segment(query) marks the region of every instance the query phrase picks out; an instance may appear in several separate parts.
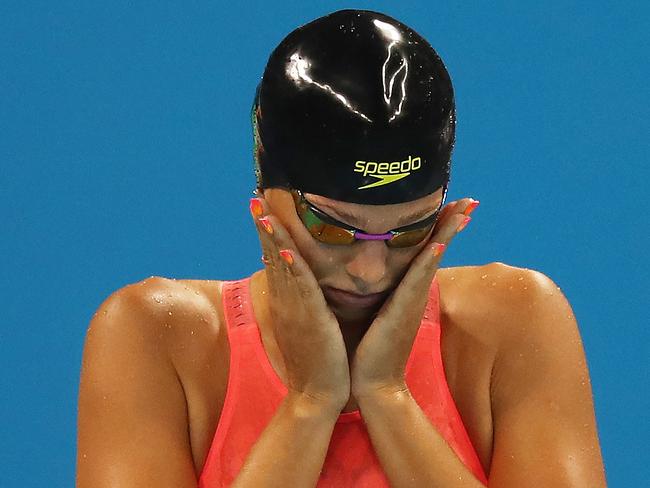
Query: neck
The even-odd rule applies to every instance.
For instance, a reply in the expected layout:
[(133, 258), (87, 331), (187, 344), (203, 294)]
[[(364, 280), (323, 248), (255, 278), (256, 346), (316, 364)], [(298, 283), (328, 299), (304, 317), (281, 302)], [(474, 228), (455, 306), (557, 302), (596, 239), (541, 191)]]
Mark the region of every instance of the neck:
[(337, 317), (345, 345), (349, 363), (351, 364), (357, 347), (372, 323), (372, 318), (352, 320), (344, 320)]

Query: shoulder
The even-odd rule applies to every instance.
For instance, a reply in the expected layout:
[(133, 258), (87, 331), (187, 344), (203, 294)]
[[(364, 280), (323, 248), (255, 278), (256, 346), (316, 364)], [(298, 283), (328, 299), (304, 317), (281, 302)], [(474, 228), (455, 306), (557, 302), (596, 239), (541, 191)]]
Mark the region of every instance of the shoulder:
[(470, 336), (479, 343), (489, 347), (493, 354), (492, 391), (494, 405), (507, 403), (513, 390), (522, 389), (522, 378), (531, 378), (543, 373), (556, 380), (566, 370), (565, 365), (570, 363), (574, 381), (578, 376), (584, 385), (588, 376), (580, 332), (572, 308), (559, 286), (550, 278), (541, 272), (532, 269), (515, 267), (496, 262), (480, 266), (449, 268), (443, 272), (440, 279), (441, 301), (441, 312), (447, 316), (454, 332), (458, 330), (466, 337)]
[(457, 290), (462, 287), (473, 291), (480, 290), (490, 291), (492, 297), (508, 292), (512, 292), (517, 296), (525, 296), (542, 289), (557, 288), (550, 278), (541, 272), (533, 269), (511, 266), (501, 262), (493, 262), (482, 265), (442, 268), (438, 272), (440, 283)]
[[(196, 477), (192, 465), (192, 451), (188, 442), (188, 410), (192, 402), (193, 372), (187, 365), (206, 370), (210, 364), (204, 359), (212, 357), (220, 359), (218, 354), (206, 354), (215, 350), (209, 339), (218, 335), (220, 327), (218, 308), (218, 283), (152, 277), (116, 290), (101, 304), (87, 331), (81, 369), (78, 404), (78, 453), (78, 478), (83, 486), (107, 485), (108, 481), (120, 486), (160, 486), (163, 479), (176, 486), (187, 486)], [(209, 373), (215, 375), (221, 373), (213, 368)]]
[[(447, 295), (446, 312), (454, 320), (452, 330), (463, 344), (474, 343), (479, 345), (471, 350), (473, 357), (485, 347), (491, 359), (488, 378), (490, 405), (494, 429), (490, 479), (497, 484), (507, 479), (512, 486), (521, 486), (535, 479), (535, 486), (551, 486), (556, 479), (579, 479), (584, 486), (605, 486), (593, 405), (590, 377), (578, 325), (568, 300), (554, 281), (539, 270), (509, 266), (502, 263), (491, 263), (486, 265), (447, 269), (441, 273), (440, 285), (441, 295)], [(513, 452), (519, 461), (513, 464)]]
[[(555, 282), (543, 273), (533, 269), (516, 267), (499, 262), (494, 262), (483, 265), (445, 268), (439, 271), (441, 313), (452, 319), (454, 323), (483, 336), (494, 343), (515, 339), (522, 334), (530, 334), (529, 330), (522, 329), (522, 324), (529, 322), (536, 316), (552, 314), (572, 314), (568, 302)], [(546, 326), (553, 326), (548, 322)]]
[(191, 312), (212, 314), (216, 312), (222, 282), (218, 281), (196, 280), (179, 280), (153, 276), (138, 282), (124, 286), (110, 295), (97, 312), (105, 313), (125, 313), (152, 319), (149, 323), (154, 324), (175, 322)]
[(173, 344), (186, 329), (210, 329), (217, 333), (222, 322), (220, 302), (221, 282), (213, 280), (177, 280), (153, 276), (123, 287), (110, 295), (100, 306), (95, 314), (88, 330), (88, 337), (94, 332), (102, 331), (102, 335), (112, 336), (116, 334), (136, 334), (150, 338), (153, 342), (166, 345)]

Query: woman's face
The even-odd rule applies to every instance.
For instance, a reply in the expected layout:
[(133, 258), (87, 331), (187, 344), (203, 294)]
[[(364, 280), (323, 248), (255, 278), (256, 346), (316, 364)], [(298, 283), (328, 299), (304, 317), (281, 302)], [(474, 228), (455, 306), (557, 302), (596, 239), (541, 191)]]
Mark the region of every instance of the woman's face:
[[(379, 309), (387, 296), (399, 283), (411, 262), (428, 241), (429, 237), (416, 246), (404, 248), (388, 248), (384, 241), (362, 240), (350, 245), (330, 245), (322, 243), (313, 238), (297, 215), (293, 198), (288, 191), (280, 189), (266, 189), (264, 195), (273, 212), (281, 221), (292, 237), (300, 254), (310, 267), (331, 309), (340, 320), (354, 321), (367, 319)], [(366, 205), (343, 202), (312, 194), (304, 194), (308, 201), (335, 219), (369, 233), (378, 234), (422, 220), (431, 215), (439, 208), (443, 193), (441, 188), (434, 193), (414, 201), (389, 205)], [(381, 294), (376, 297), (357, 297), (341, 294), (340, 290), (358, 295)]]

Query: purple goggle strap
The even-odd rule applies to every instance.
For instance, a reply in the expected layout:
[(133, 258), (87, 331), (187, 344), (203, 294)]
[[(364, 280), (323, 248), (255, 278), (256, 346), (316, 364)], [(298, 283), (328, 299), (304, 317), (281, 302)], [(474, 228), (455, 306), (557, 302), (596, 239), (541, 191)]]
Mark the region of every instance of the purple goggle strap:
[(356, 239), (365, 240), (389, 240), (393, 237), (393, 233), (377, 234), (369, 234), (358, 231), (354, 231), (354, 236)]

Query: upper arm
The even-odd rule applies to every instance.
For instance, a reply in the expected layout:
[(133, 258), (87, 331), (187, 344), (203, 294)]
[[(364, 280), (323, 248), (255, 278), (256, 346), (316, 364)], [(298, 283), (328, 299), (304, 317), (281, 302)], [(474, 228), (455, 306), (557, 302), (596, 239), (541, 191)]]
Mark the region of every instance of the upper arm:
[(189, 440), (186, 401), (182, 386), (167, 352), (167, 328), (159, 315), (160, 311), (150, 306), (145, 287), (132, 285), (114, 293), (99, 309), (88, 328), (83, 354), (78, 409), (77, 486), (81, 488), (91, 487), (95, 488), (121, 486), (130, 487), (167, 487), (182, 488), (197, 487)]
[(577, 324), (569, 304), (559, 289), (549, 278), (535, 271), (518, 269), (512, 276), (508, 295), (501, 298), (509, 300), (503, 320), (505, 333), (495, 361), (491, 384), (491, 392), (494, 428), (494, 443), (490, 475), (490, 486), (501, 488), (528, 486), (578, 487), (591, 488), (606, 486), (604, 471), (599, 444), (589, 374)]

